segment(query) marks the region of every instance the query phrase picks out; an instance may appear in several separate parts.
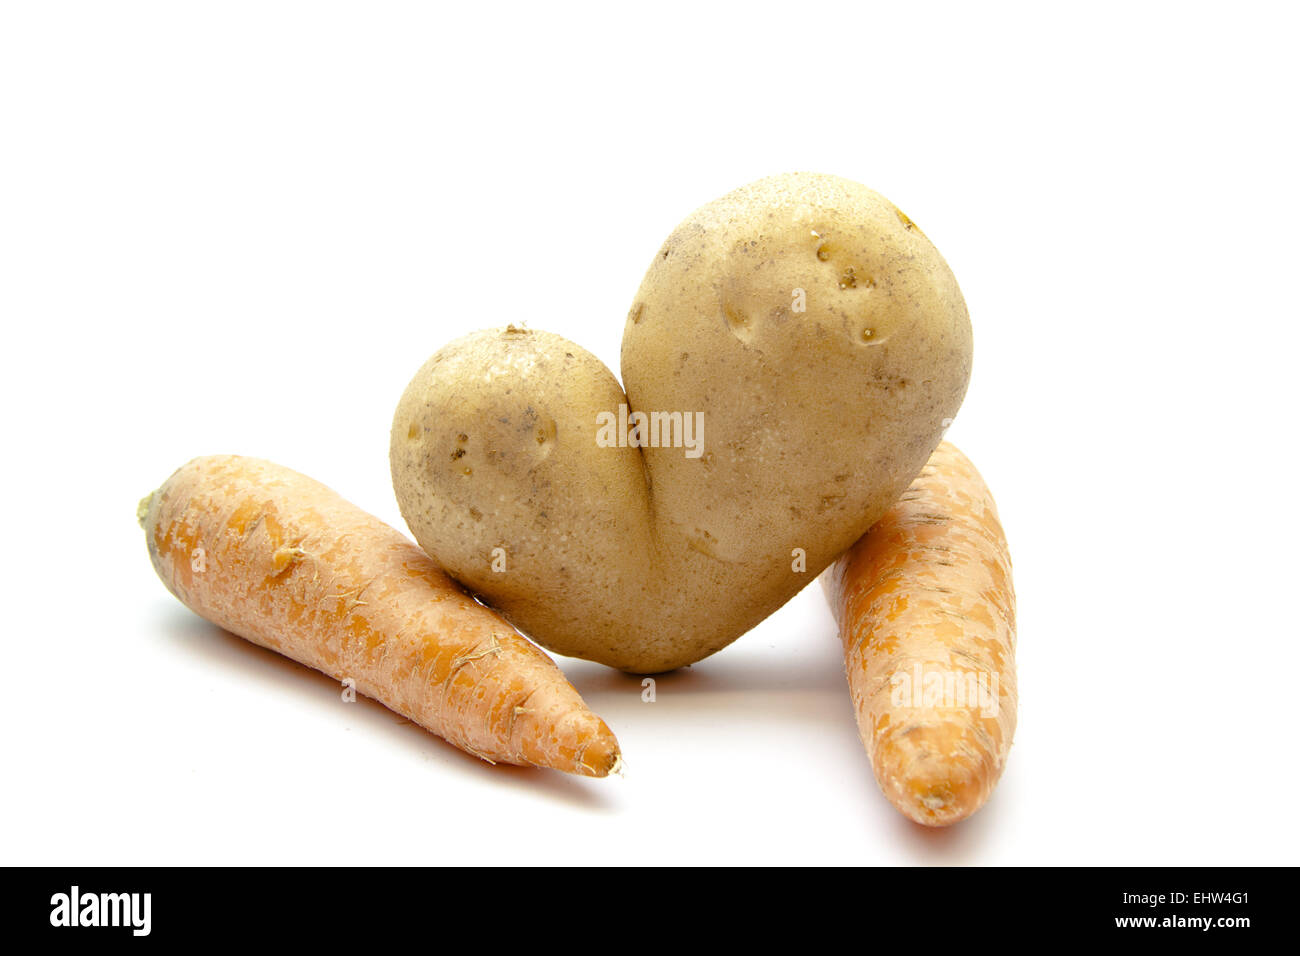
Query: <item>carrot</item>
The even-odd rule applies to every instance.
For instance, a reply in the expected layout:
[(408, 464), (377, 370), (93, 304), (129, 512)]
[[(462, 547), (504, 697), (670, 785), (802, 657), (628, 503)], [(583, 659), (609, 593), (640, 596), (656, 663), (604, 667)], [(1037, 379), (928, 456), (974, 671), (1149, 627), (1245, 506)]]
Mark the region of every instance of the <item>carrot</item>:
[(840, 628), (848, 679), (860, 732), (880, 788), (900, 811), (921, 825), (946, 826), (971, 815), (986, 801), (1002, 771), (1014, 733), (1016, 717), (1014, 594), (1009, 553), (992, 497), (974, 466), (956, 447), (944, 441), (898, 503), (825, 573), (823, 584)]
[(416, 544), (314, 480), (266, 461), (232, 455), (191, 460), (141, 503), (139, 513), (153, 566), (166, 586), (194, 612), (256, 644), (267, 647), (340, 680), (352, 679), (356, 689), (464, 750), (488, 761), (553, 768), (601, 778), (620, 767), (618, 742), (605, 723), (591, 712), (551, 659), (451, 581)]

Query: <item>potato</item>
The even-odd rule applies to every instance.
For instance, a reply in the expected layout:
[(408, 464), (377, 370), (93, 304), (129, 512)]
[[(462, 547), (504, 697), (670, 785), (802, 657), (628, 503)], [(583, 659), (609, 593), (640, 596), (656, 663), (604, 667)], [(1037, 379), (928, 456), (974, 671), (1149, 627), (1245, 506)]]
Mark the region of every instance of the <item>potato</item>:
[(758, 181), (701, 208), (679, 226), (657, 252), (628, 313), (622, 348), (623, 388), (595, 357), (555, 334), (511, 328), (477, 332), (440, 349), (416, 374), (394, 413), (391, 450), (393, 481), (402, 513), (421, 546), (452, 575), (550, 650), (642, 674), (674, 669), (715, 653), (781, 606), (862, 535), (896, 500), (923, 466), (960, 405), (969, 379), (972, 343), (967, 311), (957, 283), (940, 254), (910, 219), (884, 198), (857, 183), (822, 174), (788, 174)]

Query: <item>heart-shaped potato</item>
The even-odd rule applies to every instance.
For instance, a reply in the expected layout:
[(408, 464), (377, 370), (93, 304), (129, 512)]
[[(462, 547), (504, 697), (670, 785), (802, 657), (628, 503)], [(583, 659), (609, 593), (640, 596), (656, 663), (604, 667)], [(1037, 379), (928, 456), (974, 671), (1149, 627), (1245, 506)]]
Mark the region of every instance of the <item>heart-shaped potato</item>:
[(674, 669), (715, 653), (781, 606), (865, 532), (901, 494), (924, 465), (963, 398), (971, 368), (971, 329), (959, 286), (939, 253), (911, 220), (883, 197), (856, 183), (827, 175), (791, 174), (760, 180), (701, 208), (680, 225), (656, 254), (630, 310), (621, 347), (624, 388), (597, 358), (557, 335), (512, 327), (473, 333), (440, 349), (416, 374), (395, 411), (391, 447), (392, 475), (402, 513), (421, 546), (451, 574), (535, 640), (554, 651), (641, 673)]

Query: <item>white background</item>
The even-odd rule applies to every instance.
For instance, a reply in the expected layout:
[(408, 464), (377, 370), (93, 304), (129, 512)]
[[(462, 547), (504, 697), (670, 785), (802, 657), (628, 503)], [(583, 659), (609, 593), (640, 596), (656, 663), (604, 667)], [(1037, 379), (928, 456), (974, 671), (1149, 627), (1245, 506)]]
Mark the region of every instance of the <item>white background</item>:
[[(8, 3), (0, 14), (0, 297), (4, 350), (2, 805), (0, 851), (9, 863), (737, 862), (1154, 864), (1296, 863), (1297, 534), (1294, 378), (1297, 344), (1296, 25), (1284, 4), (1026, 6), (875, 4), (504, 5)], [(942, 251), (961, 282), (975, 326), (976, 372), (952, 437), (976, 462), (996, 493), (1014, 554), (1020, 610), (1020, 726), (1004, 779), (985, 810), (948, 832), (908, 824), (879, 794), (855, 729), (833, 624), (814, 588), (715, 658), (659, 680), (655, 704), (642, 703), (637, 679), (561, 658), (574, 684), (620, 736), (627, 777), (598, 781), (480, 763), (372, 703), (342, 704), (337, 684), (220, 631), (182, 608), (154, 577), (134, 515), (136, 502), (190, 456), (228, 451), (270, 458), (312, 475), (399, 527), (386, 464), (389, 416), (411, 373), (439, 346), (473, 328), (522, 322), (576, 339), (616, 370), (623, 319), (645, 268), (669, 230), (700, 204), (758, 177), (800, 168), (862, 180), (901, 205)]]

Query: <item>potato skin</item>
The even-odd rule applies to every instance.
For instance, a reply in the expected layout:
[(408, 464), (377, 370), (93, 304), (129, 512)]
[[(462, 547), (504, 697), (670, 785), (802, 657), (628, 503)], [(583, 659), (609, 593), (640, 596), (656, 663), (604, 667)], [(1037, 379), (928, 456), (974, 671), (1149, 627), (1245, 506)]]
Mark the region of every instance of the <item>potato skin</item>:
[(395, 409), (389, 454), (394, 487), (402, 514), (420, 545), (455, 579), (480, 596), (536, 641), (565, 654), (634, 665), (638, 659), (623, 652), (625, 600), (646, 586), (646, 557), (651, 551), (647, 490), (641, 459), (634, 448), (601, 449), (596, 444), (595, 414), (626, 400), (612, 373), (594, 356), (556, 334), (512, 328), (474, 332), (440, 349), (416, 374)]
[[(418, 541), (445, 567), (546, 648), (636, 672), (656, 672), (689, 664), (719, 650), (778, 608), (852, 544), (890, 507), (924, 465), (962, 401), (970, 373), (972, 341), (966, 307), (955, 279), (935, 247), (901, 211), (868, 188), (838, 177), (801, 173), (763, 179), (710, 203), (687, 218), (657, 251), (628, 314), (622, 348), (623, 391), (597, 359), (555, 335), (497, 330), (463, 338), (432, 357), (408, 388), (394, 419), (392, 464), (399, 504)], [(703, 454), (690, 458), (681, 447), (602, 448), (595, 441), (597, 412), (616, 411), (621, 401), (635, 410), (704, 413)], [(508, 571), (491, 571), (491, 547), (505, 548)], [(537, 427), (556, 437), (539, 459)], [(474, 435), (463, 455), (454, 459), (459, 435)]]

